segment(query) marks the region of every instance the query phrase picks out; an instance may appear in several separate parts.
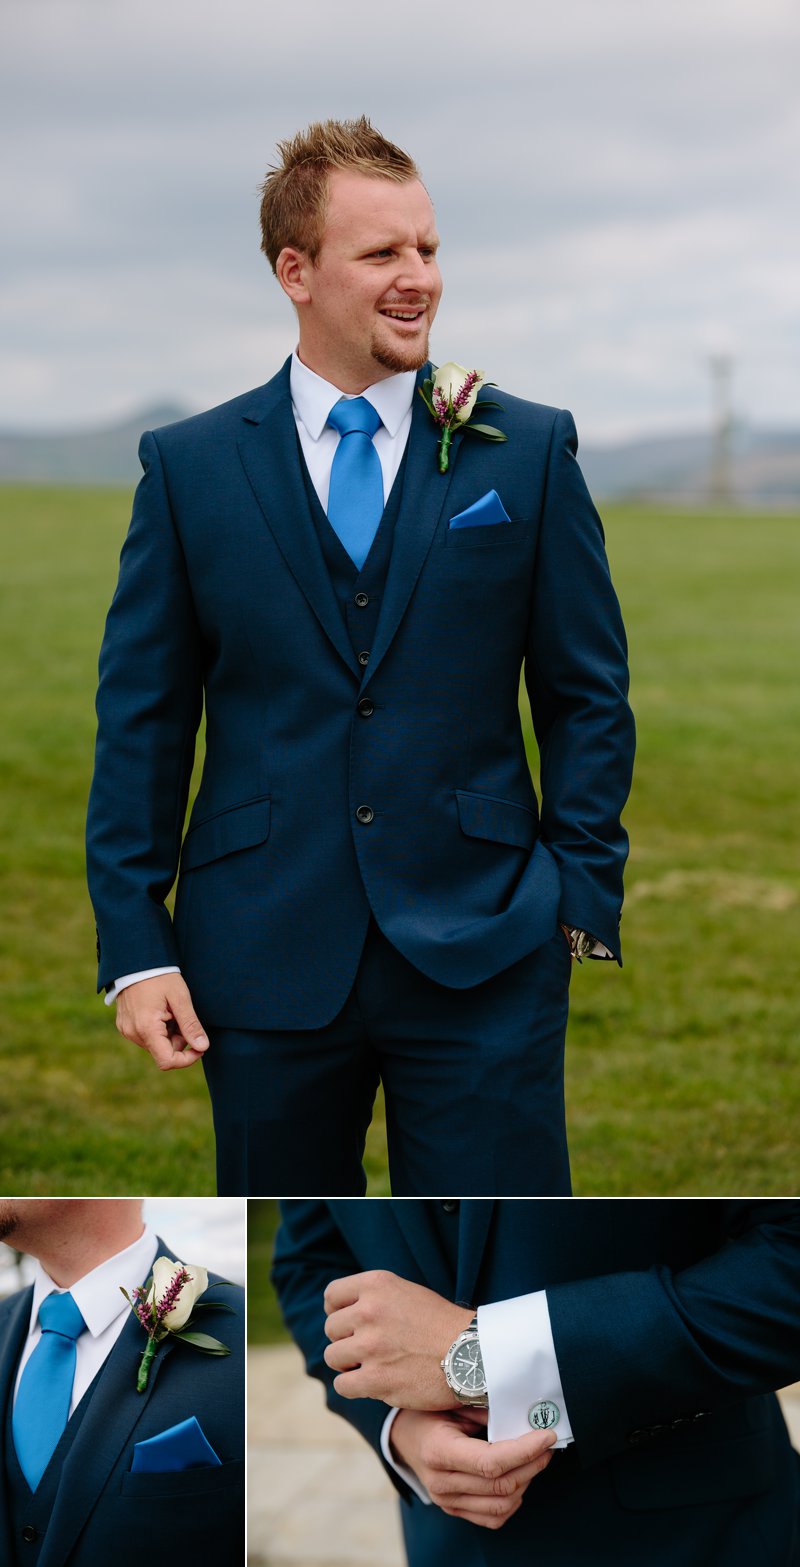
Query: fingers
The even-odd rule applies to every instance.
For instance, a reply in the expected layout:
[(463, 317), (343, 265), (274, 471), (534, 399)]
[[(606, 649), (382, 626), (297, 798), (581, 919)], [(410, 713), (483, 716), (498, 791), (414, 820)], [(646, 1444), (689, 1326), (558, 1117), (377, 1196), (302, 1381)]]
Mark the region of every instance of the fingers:
[(188, 988), (179, 975), (169, 975), (135, 983), (121, 992), (116, 1009), (116, 1027), (123, 1036), (150, 1053), (161, 1071), (190, 1067), (202, 1058), (210, 1043), (194, 1010)]
[[(354, 1305), (359, 1299), (368, 1284), (380, 1282), (381, 1275), (378, 1269), (333, 1280), (326, 1287), (323, 1298), (323, 1305), (328, 1319), (343, 1308)], [(329, 1329), (326, 1322), (326, 1334)]]
[(552, 1430), (529, 1432), (520, 1437), (491, 1444), (477, 1438), (470, 1437), (454, 1426), (451, 1432), (441, 1434), (439, 1440), (441, 1452), (433, 1457), (433, 1461), (441, 1460), (441, 1467), (457, 1470), (464, 1475), (471, 1475), (482, 1481), (492, 1483), (518, 1470), (536, 1463), (545, 1452), (555, 1444), (557, 1437)]
[(441, 1471), (436, 1484), (436, 1501), (444, 1499), (454, 1503), (466, 1504), (468, 1498), (474, 1500), (479, 1497), (489, 1501), (511, 1500), (522, 1495), (532, 1480), (546, 1468), (552, 1457), (552, 1442), (550, 1447), (535, 1458), (513, 1470), (509, 1470), (490, 1479), (459, 1471), (453, 1472)]

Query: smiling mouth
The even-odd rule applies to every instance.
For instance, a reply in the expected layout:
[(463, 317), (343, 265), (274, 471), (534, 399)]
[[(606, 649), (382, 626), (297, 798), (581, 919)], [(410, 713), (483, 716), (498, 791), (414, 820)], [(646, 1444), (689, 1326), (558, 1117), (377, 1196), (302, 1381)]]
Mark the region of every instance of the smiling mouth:
[(427, 307), (421, 306), (411, 309), (402, 309), (390, 307), (384, 307), (379, 311), (386, 318), (396, 321), (412, 324), (416, 323), (426, 315)]

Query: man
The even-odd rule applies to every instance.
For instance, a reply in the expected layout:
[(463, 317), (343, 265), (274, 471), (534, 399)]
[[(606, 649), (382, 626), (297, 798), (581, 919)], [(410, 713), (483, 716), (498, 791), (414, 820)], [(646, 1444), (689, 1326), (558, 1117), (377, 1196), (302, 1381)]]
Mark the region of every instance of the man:
[(148, 1341), (145, 1330), (121, 1294), (145, 1285), (157, 1256), (174, 1257), (143, 1223), (138, 1199), (0, 1199), (0, 1238), (37, 1259), (34, 1285), (0, 1302), (0, 1417), (3, 1431), (0, 1477), (0, 1560), (4, 1567), (94, 1567), (106, 1563), (128, 1567), (188, 1560), (201, 1565), (244, 1560), (244, 1301), (240, 1288), (218, 1289), (215, 1275), (208, 1279), (208, 1298), (232, 1308), (221, 1316), (196, 1308), (198, 1332), (209, 1331), (230, 1349), (229, 1355), (209, 1355), (168, 1336), (158, 1347), (143, 1391), (137, 1389), (139, 1366)]
[(772, 1390), (800, 1378), (800, 1202), (697, 1200), (283, 1202), (273, 1276), (287, 1324), (303, 1351), (309, 1372), (324, 1383), (329, 1406), (354, 1424), (381, 1456), (403, 1500), (402, 1517), (410, 1567), (457, 1561), (461, 1567), (520, 1567), (533, 1561), (561, 1561), (569, 1567), (749, 1567), (755, 1557), (768, 1567), (796, 1567), (800, 1559), (800, 1467)]
[[(220, 408), (142, 438), (142, 478), (102, 650), (97, 756), (88, 823), (89, 880), (98, 923), (99, 982), (117, 1001), (117, 1027), (168, 1069), (204, 1061), (213, 1104), (221, 1192), (363, 1193), (362, 1151), (378, 1081), (385, 1083), (389, 1164), (394, 1193), (447, 1192), (455, 1167), (464, 1193), (568, 1192), (562, 1061), (572, 952), (620, 958), (619, 921), (627, 840), (618, 820), (629, 789), (633, 743), (623, 631), (596, 516), (575, 460), (576, 437), (570, 415), (501, 394), (491, 420), (502, 441), (456, 432), (444, 474), (437, 453), (445, 432), (417, 392), (428, 376), (428, 336), (441, 293), (434, 211), (413, 161), (365, 122), (316, 124), (281, 147), (282, 161), (264, 183), (263, 246), (299, 321), (299, 347), (272, 382)], [(163, 903), (174, 880), (202, 698), (207, 715), (205, 769), (183, 846), (173, 925)], [(541, 819), (527, 764), (516, 697), (523, 660), (541, 757)]]

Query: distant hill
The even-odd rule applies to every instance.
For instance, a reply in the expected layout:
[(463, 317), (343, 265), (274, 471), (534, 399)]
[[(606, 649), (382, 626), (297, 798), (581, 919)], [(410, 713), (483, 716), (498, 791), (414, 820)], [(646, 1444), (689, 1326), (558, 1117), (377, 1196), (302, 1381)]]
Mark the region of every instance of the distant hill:
[(99, 428), (68, 431), (61, 433), (22, 433), (0, 430), (0, 481), (58, 482), (88, 484), (135, 484), (142, 473), (136, 453), (142, 432), (186, 417), (190, 411), (174, 404), (147, 408), (118, 423)]
[[(136, 453), (141, 432), (187, 417), (191, 410), (175, 405), (147, 407), (123, 421), (105, 427), (48, 434), (0, 431), (0, 482), (38, 482), (135, 485), (141, 473)], [(580, 462), (592, 493), (602, 500), (651, 499), (684, 503), (701, 502), (709, 497), (713, 445), (709, 433), (686, 433), (638, 438), (608, 445), (581, 444)], [(739, 426), (732, 437), (730, 478), (733, 498), (743, 505), (800, 505), (800, 430), (778, 430)]]

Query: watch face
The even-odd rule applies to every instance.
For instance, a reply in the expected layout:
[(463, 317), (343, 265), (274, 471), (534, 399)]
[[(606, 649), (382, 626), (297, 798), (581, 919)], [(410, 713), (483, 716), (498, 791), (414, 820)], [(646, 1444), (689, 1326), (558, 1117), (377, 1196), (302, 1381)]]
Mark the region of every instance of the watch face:
[(477, 1336), (465, 1341), (456, 1348), (452, 1356), (450, 1367), (453, 1380), (460, 1391), (471, 1396), (483, 1394), (486, 1390), (486, 1383), (479, 1343)]

